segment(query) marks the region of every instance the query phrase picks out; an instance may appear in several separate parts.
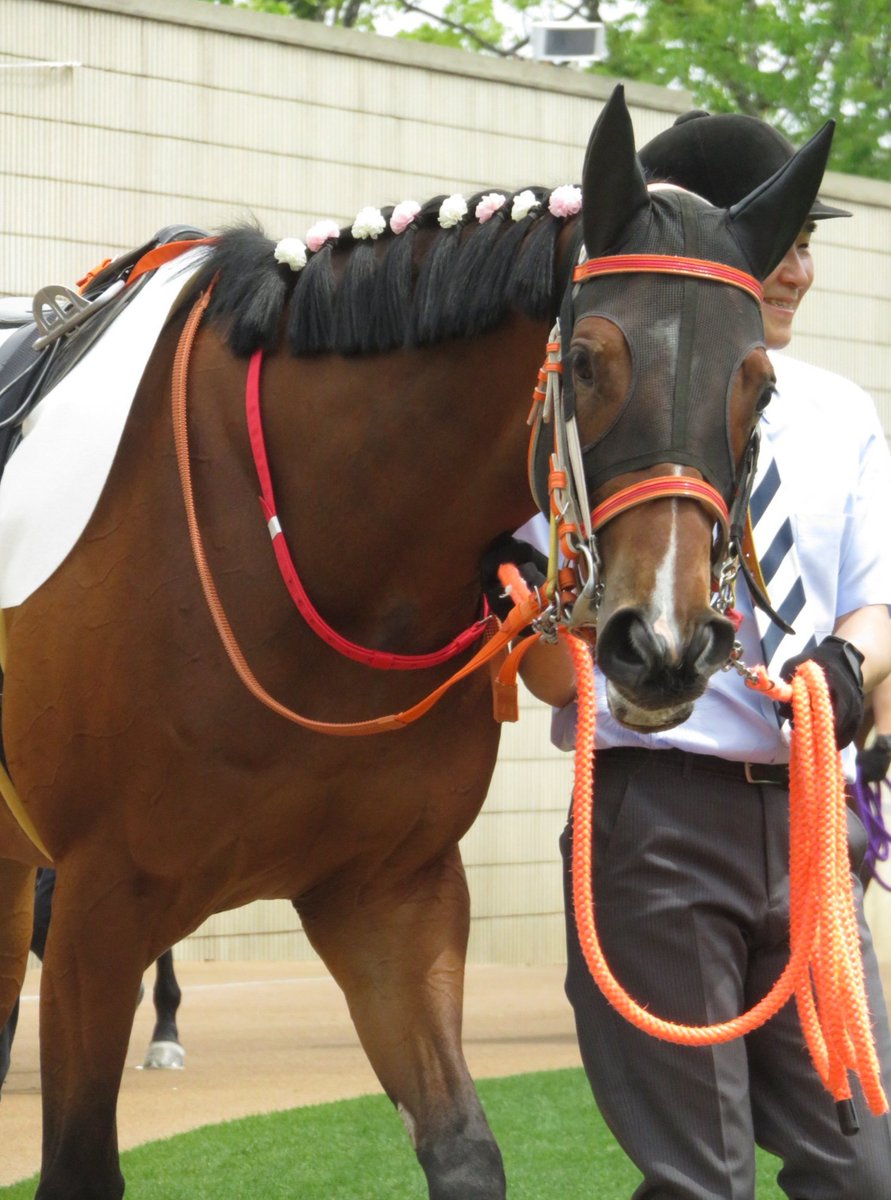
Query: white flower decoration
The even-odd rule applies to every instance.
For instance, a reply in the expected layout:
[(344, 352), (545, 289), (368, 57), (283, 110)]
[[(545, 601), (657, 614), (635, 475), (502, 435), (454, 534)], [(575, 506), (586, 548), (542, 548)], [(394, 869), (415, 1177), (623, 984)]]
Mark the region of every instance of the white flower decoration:
[(511, 219), (518, 222), (528, 216), (532, 209), (538, 206), (539, 202), (533, 191), (527, 189), (517, 194), (513, 199), (511, 211)]
[(386, 222), (380, 210), (373, 207), (365, 207), (356, 216), (351, 230), (353, 237), (360, 240), (367, 239), (376, 239), (386, 229)]
[(298, 272), (305, 267), (307, 260), (307, 248), (303, 241), (296, 237), (286, 237), (278, 242), (274, 251), (275, 261), (289, 266), (293, 271)]
[(441, 205), (438, 216), (438, 223), (444, 230), (456, 226), (466, 217), (468, 210), (467, 202), (461, 194), (453, 194), (446, 198)]

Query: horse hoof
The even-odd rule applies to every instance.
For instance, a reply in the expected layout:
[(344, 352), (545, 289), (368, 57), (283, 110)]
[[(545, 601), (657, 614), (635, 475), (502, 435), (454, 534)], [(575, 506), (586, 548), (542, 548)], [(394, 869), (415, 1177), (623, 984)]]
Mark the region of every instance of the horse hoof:
[(155, 1041), (150, 1044), (143, 1065), (143, 1069), (155, 1069), (178, 1070), (184, 1069), (185, 1050), (178, 1042), (164, 1041)]

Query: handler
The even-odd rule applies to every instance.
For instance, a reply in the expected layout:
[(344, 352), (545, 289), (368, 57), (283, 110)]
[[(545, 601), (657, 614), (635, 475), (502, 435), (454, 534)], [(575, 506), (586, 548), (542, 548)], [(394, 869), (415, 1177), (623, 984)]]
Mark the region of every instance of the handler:
[[(737, 672), (717, 673), (689, 720), (670, 731), (645, 735), (624, 728), (610, 716), (599, 674), (595, 781), (596, 915), (606, 959), (630, 994), (662, 1018), (707, 1025), (736, 1016), (767, 993), (789, 958), (788, 725), (782, 729), (773, 703), (745, 686)], [(631, 1027), (604, 999), (589, 975), (576, 936), (569, 879), (572, 829), (561, 838), (566, 892), (568, 963), (566, 990), (574, 1009), (582, 1060), (598, 1106), (614, 1135), (644, 1176), (633, 1200), (753, 1200), (756, 1143), (782, 1159), (778, 1183), (791, 1200), (891, 1200), (891, 1121), (871, 1116), (854, 1081), (860, 1133), (846, 1137), (840, 1130), (834, 1104), (811, 1065), (793, 1000), (769, 1023), (740, 1042), (697, 1049), (664, 1044)], [(815, 641), (780, 670), (787, 679), (804, 656), (817, 660), (827, 673), (840, 747), (850, 743), (862, 715), (863, 685), (873, 687), (891, 668), (891, 558), (885, 550), (891, 479), (887, 445), (871, 399), (848, 380), (772, 353), (778, 388), (763, 417), (762, 434), (773, 450), (789, 512)], [(788, 161), (794, 150), (774, 129), (752, 117), (690, 113), (643, 148), (640, 155), (649, 178), (672, 181), (724, 208), (741, 199)], [(802, 233), (764, 285), (765, 344), (773, 353), (787, 346), (796, 312), (814, 278), (809, 240), (816, 221), (849, 214), (817, 202)], [(556, 706), (551, 736), (563, 750), (574, 746), (576, 712), (566, 650), (540, 643), (527, 658), (526, 682), (537, 695)], [(868, 993), (886, 1090), (891, 1088), (891, 1041), (877, 964), (855, 881)], [(747, 664), (765, 661), (747, 588), (740, 580), (736, 605), (745, 615), (740, 635)], [(864, 849), (864, 832), (851, 816), (852, 858)], [(544, 519), (539, 518), (537, 544), (547, 546)]]

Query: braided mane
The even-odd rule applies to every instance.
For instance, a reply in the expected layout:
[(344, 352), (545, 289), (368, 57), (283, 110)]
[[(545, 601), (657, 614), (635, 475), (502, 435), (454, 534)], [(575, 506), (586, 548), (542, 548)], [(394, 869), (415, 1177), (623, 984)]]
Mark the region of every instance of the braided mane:
[(348, 228), (306, 256), (306, 264), (298, 272), (275, 258), (276, 244), (258, 226), (238, 226), (224, 231), (192, 283), (189, 294), (195, 294), (216, 278), (208, 315), (235, 355), (244, 356), (276, 346), (283, 332), (293, 355), (324, 353), (368, 354), (480, 335), (492, 329), (512, 310), (538, 320), (552, 317), (558, 306), (555, 258), (557, 239), (566, 219), (549, 212), (549, 190), (531, 187), (537, 204), (520, 219), (511, 218), (512, 195), (508, 193), (504, 205), (481, 223), (473, 215), (485, 192), (467, 199), (468, 217), (444, 229), (438, 220), (445, 196), (430, 199), (398, 236), (389, 226), (393, 208), (381, 210), (387, 228), (376, 239), (356, 237)]

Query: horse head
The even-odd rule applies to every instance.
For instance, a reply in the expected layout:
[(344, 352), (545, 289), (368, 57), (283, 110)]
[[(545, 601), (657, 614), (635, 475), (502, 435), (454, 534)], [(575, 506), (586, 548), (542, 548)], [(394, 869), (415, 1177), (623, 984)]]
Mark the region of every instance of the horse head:
[(805, 221), (821, 180), (833, 132), (828, 124), (773, 177), (728, 211), (677, 188), (648, 186), (635, 150), (630, 118), (618, 87), (592, 132), (584, 168), (582, 221), (585, 245), (562, 307), (564, 406), (577, 423), (603, 581), (573, 607), (573, 624), (596, 627), (598, 663), (607, 679), (610, 710), (624, 725), (645, 730), (664, 729), (685, 721), (712, 674), (727, 661), (734, 637), (733, 625), (714, 602), (721, 571), (732, 567), (738, 549), (728, 537), (728, 512), (739, 509), (754, 462), (753, 438), (759, 414), (771, 396), (774, 378), (763, 340), (759, 284), (776, 266)]

